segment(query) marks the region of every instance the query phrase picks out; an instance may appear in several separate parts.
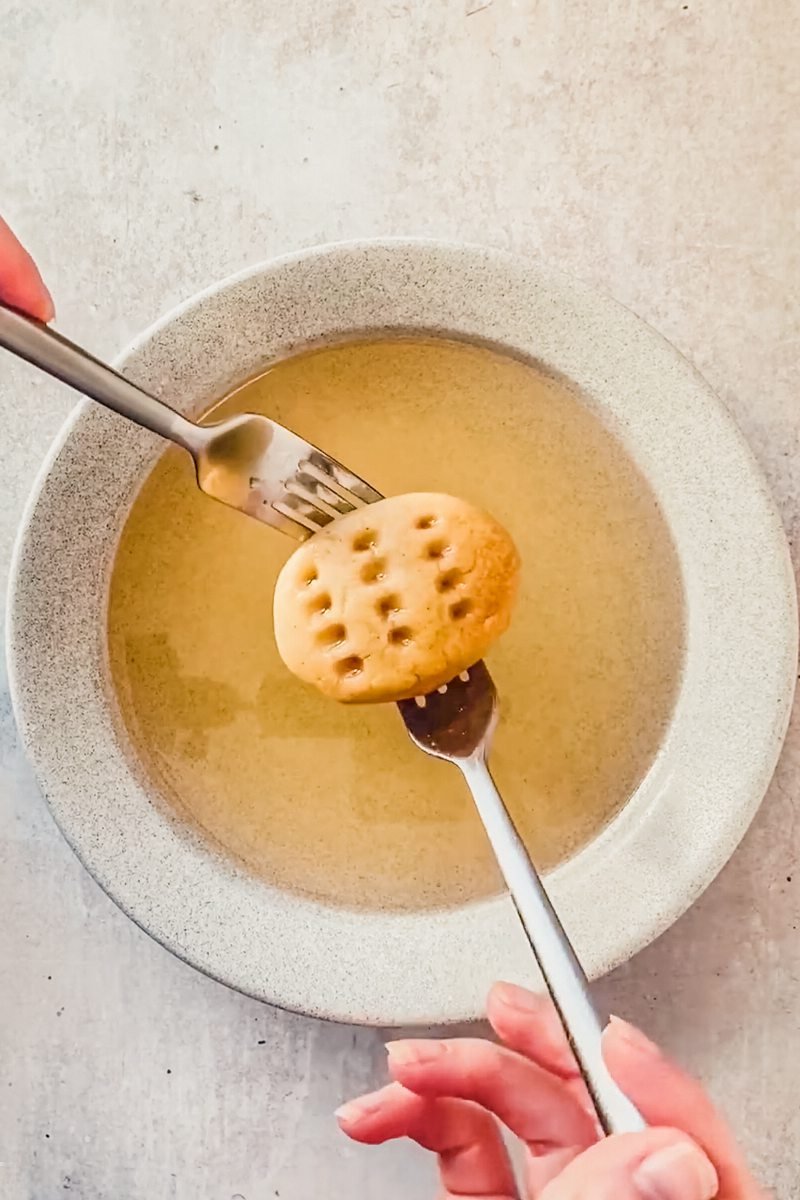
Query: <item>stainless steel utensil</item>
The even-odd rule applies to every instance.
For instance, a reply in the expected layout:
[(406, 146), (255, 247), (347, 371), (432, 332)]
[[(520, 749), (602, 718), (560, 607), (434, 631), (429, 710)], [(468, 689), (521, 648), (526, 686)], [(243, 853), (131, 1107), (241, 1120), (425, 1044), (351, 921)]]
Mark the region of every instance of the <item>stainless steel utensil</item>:
[(382, 499), (381, 494), (337, 461), (277, 423), (256, 414), (243, 414), (209, 426), (197, 425), (39, 321), (0, 304), (0, 345), (117, 413), (186, 449), (194, 459), (199, 487), (209, 495), (302, 541), (333, 519), (367, 503)]
[(483, 661), (444, 687), (425, 697), (399, 703), (399, 709), (413, 742), (429, 755), (454, 763), (464, 775), (531, 947), (566, 1032), (605, 1133), (633, 1132), (645, 1128), (644, 1120), (629, 1099), (621, 1092), (605, 1065), (601, 1050), (602, 1023), (590, 995), (588, 980), (489, 772), (487, 758), (497, 719), (496, 688)]
[[(195, 462), (199, 487), (209, 495), (301, 541), (355, 507), (382, 499), (380, 493), (329, 456), (270, 419), (247, 413), (210, 426), (197, 425), (45, 325), (0, 304), (0, 345), (125, 417), (188, 450)], [(590, 996), (587, 979), (491, 777), (486, 760), (497, 717), (496, 690), (486, 667), (480, 662), (437, 693), (398, 705), (412, 740), (426, 753), (456, 763), (467, 781), (530, 944), (557, 1009), (606, 1133), (641, 1130), (645, 1125), (639, 1113), (619, 1089), (606, 1069), (601, 1052), (601, 1022)]]

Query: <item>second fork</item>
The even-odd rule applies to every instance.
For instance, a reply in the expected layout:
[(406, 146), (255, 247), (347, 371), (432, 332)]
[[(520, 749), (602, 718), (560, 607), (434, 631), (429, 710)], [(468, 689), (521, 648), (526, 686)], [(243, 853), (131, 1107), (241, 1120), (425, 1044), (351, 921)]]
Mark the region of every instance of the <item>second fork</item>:
[(270, 418), (246, 413), (213, 425), (198, 425), (42, 323), (0, 303), (0, 346), (133, 422), (186, 449), (194, 458), (199, 486), (206, 494), (299, 540), (304, 540), (335, 518), (365, 504), (382, 499), (381, 494), (334, 459)]

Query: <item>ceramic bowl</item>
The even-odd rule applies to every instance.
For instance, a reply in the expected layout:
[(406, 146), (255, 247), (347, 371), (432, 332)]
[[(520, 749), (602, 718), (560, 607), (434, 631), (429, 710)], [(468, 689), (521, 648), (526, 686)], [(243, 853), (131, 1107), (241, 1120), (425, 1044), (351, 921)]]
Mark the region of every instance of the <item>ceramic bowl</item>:
[[(549, 876), (551, 895), (591, 977), (611, 969), (659, 934), (695, 899), (733, 852), (764, 794), (783, 739), (794, 689), (797, 631), (794, 585), (784, 534), (764, 483), (738, 431), (703, 380), (675, 350), (627, 310), (584, 286), (527, 261), (478, 247), (394, 240), (317, 248), (253, 268), (202, 293), (144, 333), (117, 363), (131, 378), (190, 413), (198, 413), (238, 382), (305, 344), (363, 331), (433, 331), (495, 343), (569, 379), (622, 440), (653, 488), (677, 547), (685, 588), (687, 619), (686, 665), (672, 721), (656, 759), (634, 797), (600, 836)], [(536, 973), (509, 899), (500, 897), (437, 913), (387, 914), (335, 910), (270, 887), (237, 867), (156, 804), (114, 729), (103, 624), (110, 570), (120, 529), (137, 488), (163, 446), (153, 437), (87, 401), (78, 407), (45, 463), (26, 513), (15, 556), (9, 627), (13, 697), (22, 737), (54, 816), (87, 869), (134, 920), (186, 962), (239, 990), (289, 1009), (359, 1023), (398, 1024), (462, 1020), (480, 1014), (487, 988), (496, 977), (536, 983)]]

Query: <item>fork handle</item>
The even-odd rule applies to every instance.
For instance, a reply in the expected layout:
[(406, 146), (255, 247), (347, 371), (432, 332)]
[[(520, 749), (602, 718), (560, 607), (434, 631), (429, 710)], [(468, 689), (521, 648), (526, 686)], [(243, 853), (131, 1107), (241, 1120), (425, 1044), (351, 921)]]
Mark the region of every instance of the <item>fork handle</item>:
[(136, 386), (111, 368), (41, 322), (10, 307), (0, 304), (0, 345), (38, 368), (139, 425), (193, 452), (198, 443), (196, 426), (170, 407)]
[(596, 1109), (599, 1121), (606, 1134), (642, 1131), (647, 1125), (638, 1110), (619, 1088), (605, 1065), (601, 1049), (602, 1022), (591, 997), (587, 978), (492, 778), (484, 756), (457, 761), (469, 787), (532, 950), (559, 1015)]

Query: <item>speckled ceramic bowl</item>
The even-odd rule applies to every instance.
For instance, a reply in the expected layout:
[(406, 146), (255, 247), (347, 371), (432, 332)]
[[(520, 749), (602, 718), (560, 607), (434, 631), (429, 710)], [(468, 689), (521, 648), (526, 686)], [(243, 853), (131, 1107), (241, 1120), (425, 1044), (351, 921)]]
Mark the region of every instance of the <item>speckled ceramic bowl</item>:
[[(679, 551), (687, 602), (687, 661), (674, 717), (657, 759), (635, 796), (603, 834), (549, 877), (550, 891), (590, 975), (595, 976), (621, 962), (667, 927), (692, 902), (732, 853), (765, 793), (784, 734), (794, 687), (797, 626), (794, 587), (784, 535), (766, 488), (740, 435), (706, 385), (678, 353), (628, 311), (571, 280), (495, 251), (422, 242), (389, 241), (319, 248), (254, 268), (205, 292), (149, 329), (118, 363), (132, 379), (195, 414), (236, 383), (305, 343), (354, 331), (416, 329), (485, 339), (534, 359), (576, 383), (592, 406), (618, 431), (657, 495)], [(243, 991), (290, 1009), (366, 1024), (440, 1022), (476, 1016), (494, 978), (536, 979), (510, 902), (503, 897), (436, 914), (378, 915), (334, 910), (270, 888), (227, 861), (151, 800), (112, 723), (104, 631), (107, 586), (117, 538), (133, 494), (162, 447), (157, 440), (88, 402), (78, 407), (45, 464), (25, 517), (14, 565), (9, 628), (13, 695), (22, 735), (56, 820), (88, 869), (128, 914), (168, 948), (203, 971)]]

